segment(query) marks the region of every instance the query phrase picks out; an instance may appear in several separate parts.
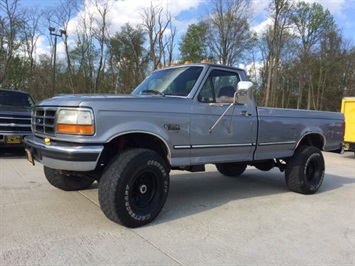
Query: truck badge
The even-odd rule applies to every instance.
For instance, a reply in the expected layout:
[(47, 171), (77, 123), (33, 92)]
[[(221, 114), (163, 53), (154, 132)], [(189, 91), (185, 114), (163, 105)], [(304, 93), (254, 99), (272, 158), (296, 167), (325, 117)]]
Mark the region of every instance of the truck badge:
[(166, 124), (165, 123), (164, 128), (170, 131), (180, 131), (180, 125), (176, 124)]

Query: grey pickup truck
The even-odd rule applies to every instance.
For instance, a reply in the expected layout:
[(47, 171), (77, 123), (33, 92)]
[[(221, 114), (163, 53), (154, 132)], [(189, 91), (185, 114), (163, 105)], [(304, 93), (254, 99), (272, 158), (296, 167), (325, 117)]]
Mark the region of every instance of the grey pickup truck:
[(25, 145), (28, 159), (33, 165), (37, 161), (44, 165), (44, 172), (49, 183), (62, 190), (81, 190), (87, 188), (97, 181), (100, 207), (106, 216), (113, 221), (128, 227), (137, 227), (149, 223), (157, 217), (164, 205), (169, 192), (169, 174), (171, 170), (205, 171), (205, 164), (214, 164), (220, 173), (227, 176), (240, 176), (248, 165), (264, 171), (277, 167), (285, 173), (286, 184), (290, 190), (304, 194), (314, 194), (321, 185), (324, 177), (325, 165), (321, 150), (341, 152), (344, 132), (344, 116), (340, 113), (270, 108), (257, 107), (254, 101), (252, 91), (253, 86), (244, 70), (215, 64), (202, 63), (184, 65), (157, 70), (150, 75), (129, 95), (71, 95), (57, 96), (37, 104), (32, 115), (32, 130), (34, 135), (25, 138)]

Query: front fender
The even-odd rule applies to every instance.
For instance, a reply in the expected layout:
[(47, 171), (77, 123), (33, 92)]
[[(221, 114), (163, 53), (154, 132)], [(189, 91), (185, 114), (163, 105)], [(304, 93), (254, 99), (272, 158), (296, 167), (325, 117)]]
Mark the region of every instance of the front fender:
[(116, 138), (120, 136), (132, 133), (143, 133), (152, 135), (157, 137), (162, 140), (162, 141), (168, 145), (171, 143), (171, 139), (169, 135), (164, 129), (165, 128), (160, 127), (155, 124), (143, 121), (134, 121), (130, 122), (122, 123), (111, 128), (110, 131), (106, 131), (102, 136), (103, 142), (107, 143)]
[(170, 163), (171, 161), (172, 140), (169, 135), (164, 129), (154, 124), (148, 122), (136, 121), (124, 123), (114, 126), (110, 131), (104, 132), (106, 133), (102, 136), (104, 139), (103, 143), (109, 143), (115, 139), (121, 136), (126, 136), (132, 134), (143, 134), (152, 136), (160, 140), (165, 147), (167, 152), (167, 158)]

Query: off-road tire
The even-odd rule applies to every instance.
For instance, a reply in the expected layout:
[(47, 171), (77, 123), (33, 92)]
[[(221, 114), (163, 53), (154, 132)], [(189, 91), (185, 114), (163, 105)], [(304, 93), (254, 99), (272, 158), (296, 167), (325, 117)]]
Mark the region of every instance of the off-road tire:
[(323, 155), (319, 149), (313, 146), (299, 146), (296, 150), (292, 158), (287, 160), (285, 172), (285, 177), (288, 188), (292, 191), (303, 194), (314, 194), (318, 190), (322, 183), (324, 178), (325, 167)]
[(222, 174), (226, 176), (235, 177), (237, 177), (244, 173), (245, 169), (246, 171), (247, 164), (241, 163), (220, 163), (215, 165), (218, 171)]
[(169, 187), (169, 170), (165, 162), (158, 154), (153, 151), (145, 149), (130, 149), (119, 154), (115, 157), (101, 178), (99, 185), (99, 201), (101, 209), (108, 218), (115, 222), (131, 228), (142, 226), (152, 221), (157, 217), (164, 205), (168, 195)]
[(55, 169), (54, 169), (44, 166), (44, 170), (45, 176), (49, 183), (55, 187), (62, 190), (67, 191), (73, 191), (86, 189), (92, 185), (95, 180), (87, 177), (81, 176), (66, 175), (60, 172), (62, 171)]

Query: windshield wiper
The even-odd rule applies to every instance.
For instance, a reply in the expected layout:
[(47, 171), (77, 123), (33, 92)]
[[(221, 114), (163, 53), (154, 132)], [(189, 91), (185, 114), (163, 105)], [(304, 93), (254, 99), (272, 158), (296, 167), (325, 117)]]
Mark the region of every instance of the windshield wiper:
[(165, 96), (165, 94), (159, 91), (155, 90), (147, 89), (148, 90), (143, 90), (142, 93), (151, 94), (159, 95), (164, 96)]

